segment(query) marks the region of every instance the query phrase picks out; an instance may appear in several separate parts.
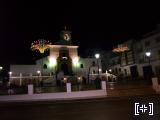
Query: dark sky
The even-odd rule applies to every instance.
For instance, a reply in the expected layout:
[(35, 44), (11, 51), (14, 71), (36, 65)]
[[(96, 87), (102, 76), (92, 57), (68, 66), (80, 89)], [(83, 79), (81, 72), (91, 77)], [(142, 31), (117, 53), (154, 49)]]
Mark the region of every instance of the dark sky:
[(111, 50), (113, 46), (126, 40), (140, 36), (145, 33), (149, 32), (156, 28), (156, 26), (159, 22), (158, 17), (160, 14), (156, 13), (158, 7), (154, 7), (151, 11), (151, 6), (135, 5), (131, 6), (131, 4), (126, 5), (122, 3), (122, 5), (118, 3), (116, 4), (108, 4), (104, 2), (79, 2), (75, 0), (75, 2), (69, 2), (66, 0), (66, 2), (52, 2), (47, 2), (44, 0), (43, 2), (37, 1), (21, 1), (12, 0), (6, 1), (1, 4), (1, 8), (0, 31), (0, 52), (1, 56), (0, 62), (1, 64), (16, 63), (31, 63), (34, 57), (34, 53), (30, 49), (30, 45), (32, 41), (42, 38), (49, 40), (53, 43), (59, 39), (59, 33), (63, 28), (65, 24), (68, 28), (68, 29), (72, 31), (72, 39), (73, 43), (80, 46), (80, 54), (83, 54), (87, 48), (102, 48), (106, 50)]

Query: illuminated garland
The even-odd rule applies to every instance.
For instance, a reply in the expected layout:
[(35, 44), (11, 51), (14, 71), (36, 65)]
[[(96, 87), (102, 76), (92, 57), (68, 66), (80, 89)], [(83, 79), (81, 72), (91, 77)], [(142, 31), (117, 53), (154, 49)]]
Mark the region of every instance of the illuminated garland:
[(47, 50), (49, 49), (49, 45), (51, 45), (51, 43), (50, 42), (43, 39), (39, 39), (41, 40), (35, 41), (31, 44), (31, 48), (33, 51), (37, 51), (41, 53), (43, 53)]
[(111, 51), (116, 52), (122, 52), (130, 50), (129, 49), (128, 45), (126, 44), (123, 44), (119, 45), (117, 47), (113, 48), (113, 50)]

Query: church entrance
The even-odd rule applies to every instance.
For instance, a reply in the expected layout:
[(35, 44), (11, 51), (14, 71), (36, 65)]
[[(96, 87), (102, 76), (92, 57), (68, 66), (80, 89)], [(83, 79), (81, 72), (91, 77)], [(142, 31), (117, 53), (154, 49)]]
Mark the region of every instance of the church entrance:
[(68, 49), (64, 48), (59, 51), (59, 56), (57, 62), (58, 60), (58, 67), (57, 72), (63, 72), (65, 76), (66, 75), (71, 75), (72, 73), (72, 61), (69, 55), (69, 53)]
[(61, 63), (61, 66), (60, 70), (63, 71), (64, 75), (68, 75), (69, 73), (69, 71), (67, 63)]

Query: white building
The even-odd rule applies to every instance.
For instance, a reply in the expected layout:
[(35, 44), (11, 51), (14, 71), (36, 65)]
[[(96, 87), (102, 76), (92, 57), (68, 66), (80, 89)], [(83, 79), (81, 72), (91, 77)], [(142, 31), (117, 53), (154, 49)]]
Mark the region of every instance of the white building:
[(95, 74), (100, 73), (100, 75), (102, 71), (101, 60), (100, 58), (81, 58), (78, 54), (78, 48), (79, 46), (72, 45), (71, 38), (71, 32), (66, 30), (60, 32), (60, 40), (56, 43), (54, 45), (50, 45), (49, 48), (49, 56), (45, 57), (41, 59), (37, 60), (35, 65), (10, 65), (10, 72), (11, 70), (10, 78), (13, 77), (21, 75), (22, 76), (35, 76), (40, 74), (42, 76), (52, 76), (57, 74), (63, 71), (64, 75), (68, 76), (71, 75), (83, 76), (83, 77), (87, 78), (89, 74)]
[[(122, 44), (127, 44), (130, 50), (120, 54), (117, 54), (113, 57), (110, 60), (110, 67), (116, 75), (121, 74), (122, 74), (125, 76), (129, 76), (131, 75), (132, 77), (143, 76), (143, 77), (157, 75), (155, 76), (159, 76), (160, 74), (160, 30), (157, 30), (147, 34), (140, 39), (136, 40), (130, 40)], [(147, 55), (148, 53), (148, 57)]]

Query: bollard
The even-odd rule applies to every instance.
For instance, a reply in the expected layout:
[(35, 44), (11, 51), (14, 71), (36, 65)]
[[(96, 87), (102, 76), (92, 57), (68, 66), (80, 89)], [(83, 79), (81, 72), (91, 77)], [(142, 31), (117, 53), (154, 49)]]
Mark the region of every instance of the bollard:
[(155, 91), (158, 87), (158, 79), (159, 78), (155, 77), (153, 78), (152, 79), (152, 86), (154, 90), (155, 88)]
[(66, 83), (67, 89), (67, 93), (71, 93), (71, 83)]
[(106, 90), (106, 81), (101, 81), (101, 88), (102, 90)]
[(156, 77), (152, 78), (152, 84), (153, 86), (157, 86), (158, 84), (158, 79), (159, 78)]
[(33, 93), (33, 84), (29, 84), (28, 87), (28, 95), (32, 95)]

